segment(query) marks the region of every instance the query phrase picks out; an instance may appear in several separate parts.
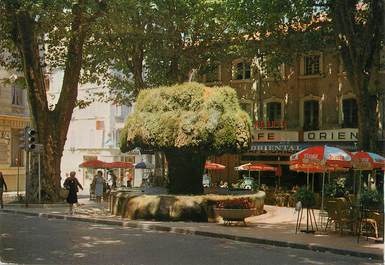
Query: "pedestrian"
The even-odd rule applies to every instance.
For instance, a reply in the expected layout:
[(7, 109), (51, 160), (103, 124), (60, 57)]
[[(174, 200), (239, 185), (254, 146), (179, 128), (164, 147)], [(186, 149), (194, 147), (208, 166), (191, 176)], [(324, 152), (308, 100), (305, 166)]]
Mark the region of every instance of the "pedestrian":
[(119, 182), (119, 187), (125, 186), (124, 180), (124, 176), (122, 172), (119, 177), (118, 184)]
[(74, 214), (73, 204), (78, 203), (77, 194), (78, 190), (78, 186), (82, 191), (84, 189), (75, 176), (77, 172), (71, 171), (69, 175), (66, 179), (63, 186), (69, 191), (67, 198), (67, 202), (69, 203), (69, 213), (70, 215)]
[(131, 173), (127, 171), (126, 174), (127, 187), (130, 187), (128, 188), (132, 187), (132, 183), (133, 177)]
[(101, 199), (103, 195), (104, 183), (104, 179), (102, 175), (102, 171), (99, 170), (97, 173), (97, 175), (95, 175), (93, 181), (95, 189), (96, 202), (99, 203), (101, 203)]
[(117, 177), (114, 173), (113, 171), (110, 171), (109, 175), (110, 173), (111, 188), (114, 189), (117, 187)]
[(4, 208), (3, 203), (3, 192), (4, 190), (7, 191), (7, 186), (3, 176), (2, 172), (0, 172), (0, 198), (1, 208)]

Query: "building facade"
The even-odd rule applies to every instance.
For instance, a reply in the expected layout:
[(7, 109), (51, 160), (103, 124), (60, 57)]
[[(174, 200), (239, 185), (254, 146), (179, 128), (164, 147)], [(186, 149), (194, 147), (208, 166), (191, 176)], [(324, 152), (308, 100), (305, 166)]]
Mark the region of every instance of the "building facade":
[[(213, 158), (213, 160), (226, 164), (225, 180), (232, 181), (237, 174), (233, 169), (237, 165), (250, 162), (255, 163), (262, 163), (280, 166), (284, 175), (292, 175), (288, 168), (290, 155), (310, 145), (328, 144), (341, 147), (350, 151), (357, 150), (358, 117), (356, 96), (349, 84), (340, 59), (338, 53), (333, 51), (314, 52), (299, 55), (292, 65), (282, 64), (274, 75), (256, 70), (259, 62), (246, 58), (241, 58), (225, 63), (220, 64), (213, 72), (201, 77), (207, 85), (228, 85), (234, 88), (238, 95), (241, 106), (250, 116), (253, 123), (252, 142), (249, 152), (239, 155), (229, 155)], [(383, 145), (385, 134), (384, 126), (385, 122), (384, 94), (380, 93), (378, 113), (379, 121), (379, 134), (381, 141), (378, 143)], [(385, 79), (384, 54), (381, 58), (382, 63), (376, 82), (377, 89), (385, 90)]]
[(8, 191), (25, 191), (25, 156), (24, 151), (19, 148), (20, 142), (20, 132), (28, 125), (30, 120), (26, 92), (22, 83), (23, 78), (16, 73), (13, 73), (0, 69), (0, 170), (3, 174), (8, 187)]

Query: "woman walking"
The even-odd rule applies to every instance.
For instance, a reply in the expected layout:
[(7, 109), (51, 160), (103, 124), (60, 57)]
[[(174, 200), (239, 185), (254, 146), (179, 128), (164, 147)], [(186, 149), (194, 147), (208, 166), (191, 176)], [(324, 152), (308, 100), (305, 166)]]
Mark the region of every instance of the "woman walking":
[(66, 178), (66, 179), (63, 186), (69, 191), (67, 198), (67, 202), (69, 203), (69, 213), (70, 215), (74, 214), (73, 204), (78, 202), (77, 196), (78, 188), (79, 187), (82, 191), (83, 189), (83, 188), (81, 184), (80, 184), (75, 176), (76, 174), (76, 172), (72, 171), (71, 173), (70, 171), (70, 176)]
[(2, 172), (0, 172), (0, 200), (1, 208), (5, 207), (3, 205), (3, 192), (4, 190), (7, 191), (7, 186), (3, 176)]
[(99, 203), (101, 203), (101, 199), (103, 195), (104, 179), (102, 175), (102, 171), (99, 170), (97, 173), (97, 175), (95, 175), (93, 181), (95, 189), (96, 202)]

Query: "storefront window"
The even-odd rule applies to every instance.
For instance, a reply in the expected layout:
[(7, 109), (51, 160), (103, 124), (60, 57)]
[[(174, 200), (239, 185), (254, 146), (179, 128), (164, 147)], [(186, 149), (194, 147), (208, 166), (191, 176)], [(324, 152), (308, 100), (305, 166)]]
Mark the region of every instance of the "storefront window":
[(357, 128), (358, 124), (357, 105), (357, 103), (355, 99), (351, 98), (352, 99), (347, 99), (343, 100), (343, 127), (348, 128)]
[(318, 130), (319, 128), (319, 102), (316, 100), (309, 100), (304, 102), (304, 130)]

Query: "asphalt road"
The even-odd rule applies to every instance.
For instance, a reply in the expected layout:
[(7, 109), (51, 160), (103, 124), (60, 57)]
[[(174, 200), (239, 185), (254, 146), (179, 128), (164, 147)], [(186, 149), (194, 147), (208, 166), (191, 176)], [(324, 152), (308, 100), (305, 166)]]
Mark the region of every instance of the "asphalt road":
[(19, 264), (100, 264), (107, 265), (111, 264), (148, 265), (191, 265), (196, 264), (203, 265), (207, 264), (238, 265), (248, 264), (257, 265), (303, 264), (310, 265), (329, 265), (340, 264), (344, 265), (373, 264), (382, 264), (370, 260), (346, 256), (302, 250), (261, 245), (190, 235), (186, 235), (148, 231), (143, 231), (136, 229), (79, 222), (59, 220), (0, 213), (0, 264), (14, 263)]

